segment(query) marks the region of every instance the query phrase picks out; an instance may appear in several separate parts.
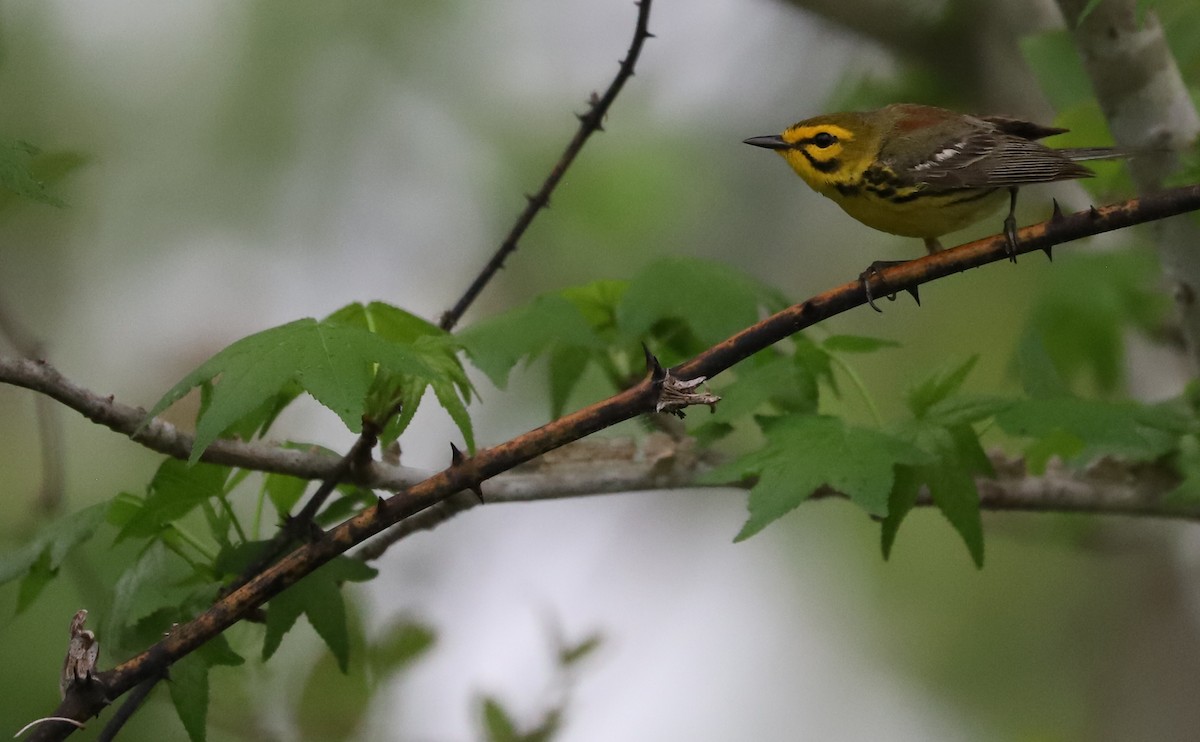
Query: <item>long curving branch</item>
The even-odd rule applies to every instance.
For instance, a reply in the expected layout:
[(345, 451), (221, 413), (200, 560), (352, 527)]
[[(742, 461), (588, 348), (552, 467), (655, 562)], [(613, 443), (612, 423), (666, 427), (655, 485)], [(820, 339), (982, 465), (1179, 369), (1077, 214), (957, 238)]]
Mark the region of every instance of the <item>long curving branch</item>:
[[(114, 700), (193, 651), (323, 564), (397, 523), (514, 468), (541, 455), (623, 421), (661, 408), (665, 390), (689, 390), (697, 381), (715, 376), (753, 353), (832, 316), (866, 303), (867, 295), (860, 281), (853, 281), (781, 311), (670, 370), (658, 368), (643, 381), (615, 395), (500, 444), (482, 450), (368, 508), (309, 543), (295, 549), (244, 584), (218, 599), (210, 608), (192, 620), (174, 627), (164, 639), (110, 670), (97, 674), (92, 682), (73, 685), (54, 716), (84, 721), (100, 712), (105, 702)], [(1066, 216), (1057, 213), (1051, 220), (1019, 230), (1018, 254), (1023, 254), (1098, 233), (1200, 209), (1200, 184)], [(1008, 258), (1005, 236), (997, 235), (907, 263), (879, 270), (877, 277), (891, 290), (915, 290), (921, 283)], [(76, 729), (65, 722), (48, 722), (36, 728), (33, 739), (63, 739)]]

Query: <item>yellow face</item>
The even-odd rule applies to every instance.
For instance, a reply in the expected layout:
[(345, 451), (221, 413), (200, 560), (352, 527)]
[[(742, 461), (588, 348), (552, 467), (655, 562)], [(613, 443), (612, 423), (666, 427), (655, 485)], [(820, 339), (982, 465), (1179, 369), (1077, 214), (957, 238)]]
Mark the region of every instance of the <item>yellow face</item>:
[(874, 158), (874, 150), (878, 148), (878, 141), (873, 141), (869, 134), (865, 138), (850, 129), (826, 116), (800, 122), (790, 127), (779, 136), (784, 145), (776, 150), (812, 189), (826, 195), (835, 192), (838, 185), (857, 182)]

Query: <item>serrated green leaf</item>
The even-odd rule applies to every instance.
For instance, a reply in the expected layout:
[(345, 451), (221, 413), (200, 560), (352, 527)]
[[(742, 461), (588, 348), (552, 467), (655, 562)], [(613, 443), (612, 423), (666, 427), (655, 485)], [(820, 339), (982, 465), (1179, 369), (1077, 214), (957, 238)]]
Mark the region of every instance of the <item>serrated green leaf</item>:
[(881, 547), (884, 560), (889, 559), (893, 548), (900, 525), (915, 506), (918, 498), (921, 482), (915, 467), (907, 466), (897, 466), (893, 488), (889, 495), (887, 514), (881, 523)]
[[(9, 553), (0, 555), (0, 585), (18, 578), (29, 581), (22, 583), (21, 593), (24, 597), (18, 601), (18, 612), (31, 605), (48, 580), (54, 576), (65, 558), (73, 549), (90, 539), (104, 519), (108, 508), (108, 503), (100, 503), (59, 518), (47, 524), (25, 545)], [(38, 573), (30, 577), (33, 571)]]
[(171, 699), (179, 718), (188, 734), (191, 742), (203, 742), (206, 738), (206, 723), (209, 699), (208, 666), (196, 652), (185, 656), (171, 666), (168, 685)]
[(499, 388), (506, 386), (509, 371), (523, 360), (532, 361), (550, 349), (567, 347), (596, 350), (604, 349), (605, 345), (576, 305), (561, 296), (551, 294), (540, 296), (528, 305), (485, 320), (460, 331), (457, 336), (474, 364)]
[(449, 335), (437, 325), (397, 307), (377, 301), (368, 304), (354, 303), (341, 308), (326, 318), (329, 323), (360, 327), (391, 341), (404, 344), (414, 344), (421, 337), (440, 337)]
[(833, 353), (865, 353), (874, 352), (882, 349), (902, 347), (900, 343), (892, 340), (866, 336), (850, 335), (832, 335), (821, 341), (821, 346), (827, 351)]
[(515, 723), (510, 715), (497, 699), (489, 696), (482, 700), (482, 712), (487, 742), (521, 742)]
[(159, 541), (153, 541), (132, 564), (123, 571), (114, 586), (112, 602), (104, 619), (104, 629), (100, 634), (109, 638), (109, 642), (116, 643), (118, 637), (124, 640), (128, 626), (135, 625), (140, 619), (165, 607), (177, 607), (192, 594), (192, 588), (180, 584), (180, 578), (185, 574), (178, 560), (170, 561), (166, 547)]
[(848, 426), (842, 420), (823, 416), (810, 415), (784, 418), (763, 429), (768, 441), (763, 447), (715, 470), (703, 478), (710, 483), (738, 481), (750, 476), (759, 477), (749, 496), (750, 517), (734, 541), (744, 540), (795, 508), (823, 485), (841, 492), (873, 515), (885, 516), (897, 464), (917, 464), (927, 460), (927, 455), (908, 442), (881, 432)]
[(898, 429), (896, 433), (910, 440), (929, 456), (926, 462), (897, 470), (896, 485), (890, 496), (888, 517), (883, 520), (882, 543), (885, 558), (889, 557), (901, 522), (915, 504), (920, 487), (926, 487), (934, 503), (959, 534), (977, 566), (982, 568), (984, 549), (979, 496), (976, 477), (993, 475), (991, 463), (979, 443), (978, 436), (969, 425), (942, 426), (925, 419), (915, 421)]
[[(140, 508), (124, 523), (116, 538), (118, 542), (129, 537), (145, 538), (158, 534), (164, 526), (183, 517), (206, 500), (222, 496), (231, 470), (227, 467), (203, 463), (190, 467), (183, 462), (173, 459), (166, 459), (160, 466), (148, 487), (147, 497), (140, 503)], [(123, 501), (122, 508), (128, 507), (128, 501)]]
[(932, 406), (945, 400), (960, 389), (965, 380), (978, 361), (979, 355), (973, 355), (964, 361), (944, 367), (911, 388), (906, 395), (906, 403), (913, 416), (918, 419), (923, 418)]
[(361, 561), (342, 557), (338, 557), (308, 575), (280, 594), (271, 599), (268, 604), (263, 652), (263, 660), (268, 659), (279, 647), (283, 637), (294, 625), (300, 615), (305, 615), (314, 629), (330, 649), (343, 673), (347, 671), (349, 658), (349, 635), (346, 622), (346, 608), (340, 585), (346, 581), (364, 581), (374, 577), (378, 572)]
[(704, 346), (711, 345), (754, 323), (758, 319), (760, 307), (779, 308), (786, 304), (776, 291), (742, 273), (719, 263), (688, 258), (672, 257), (655, 260), (630, 282), (617, 308), (616, 315), (618, 325), (626, 337), (636, 341), (648, 336), (655, 325), (669, 319), (683, 321)]
[(170, 389), (146, 417), (152, 419), (195, 387), (212, 382), (211, 400), (198, 417), (194, 444), (189, 463), (195, 463), (208, 445), (229, 428), (288, 385), (297, 384), (319, 402), (337, 414), (351, 431), (360, 432), (365, 400), (377, 369), (434, 381), (436, 374), (411, 347), (393, 343), (365, 329), (344, 324), (302, 319), (243, 338), (218, 353)]
[(992, 468), (973, 431), (964, 426), (948, 430), (950, 435), (945, 448), (939, 452), (937, 464), (917, 467), (929, 489), (934, 503), (960, 535), (977, 567), (982, 568), (984, 560), (984, 542), (982, 529), (980, 500), (976, 480), (978, 475), (992, 475)]

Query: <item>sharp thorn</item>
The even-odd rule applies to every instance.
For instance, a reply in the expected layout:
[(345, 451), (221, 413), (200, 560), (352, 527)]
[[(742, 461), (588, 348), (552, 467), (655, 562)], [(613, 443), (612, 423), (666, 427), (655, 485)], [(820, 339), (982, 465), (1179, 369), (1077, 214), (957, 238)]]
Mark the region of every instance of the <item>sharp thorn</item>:
[(657, 35), (651, 32), (646, 31), (648, 32), (644, 32), (643, 37), (648, 39), (651, 38), (657, 38)]
[(1053, 223), (1063, 220), (1064, 216), (1060, 205), (1057, 201), (1057, 199), (1052, 199), (1053, 209), (1050, 221)]
[(918, 290), (918, 286), (914, 285), (905, 289), (912, 297), (917, 305), (920, 306), (921, 304)]
[(660, 385), (665, 378), (666, 373), (658, 359), (651, 352), (644, 342), (642, 345), (644, 353), (645, 362), (647, 370), (650, 374), (652, 383)]
[(462, 463), (465, 459), (465, 458), (461, 450), (452, 442), (450, 443), (452, 458), (452, 465), (457, 465)]
[(1052, 248), (1053, 246), (1048, 244), (1042, 248), (1043, 251), (1046, 255), (1049, 261), (1053, 262)]
[(471, 487), (470, 486), (470, 491), (474, 493), (480, 504), (485, 504), (483, 493), (480, 485), (478, 483)]
[(1101, 216), (1098, 211), (1094, 205), (1089, 205), (1089, 217), (1093, 219), (1097, 219)]

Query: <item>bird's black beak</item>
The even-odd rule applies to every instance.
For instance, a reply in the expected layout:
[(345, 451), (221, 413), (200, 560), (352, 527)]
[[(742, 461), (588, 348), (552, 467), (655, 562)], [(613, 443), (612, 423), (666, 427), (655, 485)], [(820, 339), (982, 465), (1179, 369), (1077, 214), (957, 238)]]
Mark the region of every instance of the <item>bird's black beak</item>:
[(785, 141), (778, 135), (762, 136), (752, 137), (744, 140), (744, 143), (763, 148), (778, 150), (790, 149), (791, 145)]

